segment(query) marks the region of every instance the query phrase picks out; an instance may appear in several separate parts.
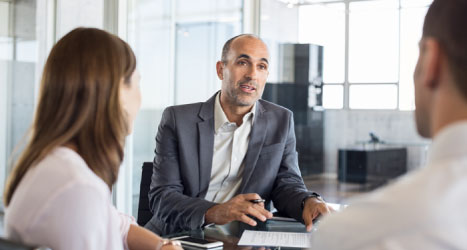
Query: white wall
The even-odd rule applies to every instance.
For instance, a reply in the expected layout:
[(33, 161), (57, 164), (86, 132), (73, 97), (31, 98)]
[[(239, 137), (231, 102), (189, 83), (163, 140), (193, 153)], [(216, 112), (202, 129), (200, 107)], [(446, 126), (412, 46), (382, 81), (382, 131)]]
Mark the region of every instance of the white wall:
[(364, 110), (325, 110), (324, 130), (325, 158), (325, 169), (326, 173), (337, 173), (338, 159), (338, 149), (348, 147), (370, 139), (369, 134), (371, 132), (375, 133), (380, 139), (388, 143), (402, 144), (407, 145), (408, 151), (408, 170), (413, 169), (425, 164), (427, 150), (430, 141), (422, 138), (417, 134), (413, 112), (403, 111), (384, 111), (380, 110), (376, 111)]

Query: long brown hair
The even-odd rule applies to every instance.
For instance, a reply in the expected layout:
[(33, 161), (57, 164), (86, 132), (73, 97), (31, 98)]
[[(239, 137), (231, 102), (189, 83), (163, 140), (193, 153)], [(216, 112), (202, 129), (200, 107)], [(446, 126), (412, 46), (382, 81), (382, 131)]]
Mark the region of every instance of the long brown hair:
[(133, 52), (127, 44), (119, 38), (102, 30), (91, 28), (76, 28), (59, 40), (52, 50), (45, 65), (42, 77), (38, 104), (30, 133), (30, 139), (25, 149), (20, 156), (9, 177), (5, 191), (5, 204), (8, 205), (17, 187), (28, 170), (40, 161), (56, 147), (67, 144), (73, 144), (90, 169), (97, 175), (111, 188), (117, 179), (119, 167), (123, 158), (123, 150), (124, 140), (128, 130), (124, 112), (120, 104), (120, 85), (122, 78), (125, 84), (130, 84), (130, 78), (136, 67), (136, 60)]

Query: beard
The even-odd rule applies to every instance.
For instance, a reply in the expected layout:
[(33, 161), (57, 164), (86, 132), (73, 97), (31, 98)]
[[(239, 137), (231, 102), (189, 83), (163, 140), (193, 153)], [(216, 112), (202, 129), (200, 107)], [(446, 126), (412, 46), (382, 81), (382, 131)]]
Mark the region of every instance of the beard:
[[(260, 94), (259, 90), (258, 85), (256, 81), (247, 80), (243, 80), (236, 83), (237, 84), (231, 83), (233, 82), (228, 83), (228, 87), (226, 91), (226, 96), (229, 98), (227, 98), (232, 105), (245, 107), (248, 106), (252, 106), (261, 96), (262, 92), (262, 90)], [(245, 84), (251, 86), (255, 88), (255, 91), (252, 93), (246, 93), (242, 91), (240, 86)]]

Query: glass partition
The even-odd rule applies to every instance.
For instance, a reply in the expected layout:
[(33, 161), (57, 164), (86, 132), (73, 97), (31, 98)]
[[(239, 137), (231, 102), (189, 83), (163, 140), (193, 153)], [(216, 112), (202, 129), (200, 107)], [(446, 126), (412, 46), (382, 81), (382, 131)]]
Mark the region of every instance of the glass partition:
[(0, 180), (2, 195), (6, 176), (10, 173), (11, 164), (21, 150), (26, 138), (26, 134), (32, 121), (34, 109), (35, 95), (35, 77), (37, 57), (36, 20), (36, 1), (18, 0), (14, 1), (0, 1), (0, 163), (1, 167)]

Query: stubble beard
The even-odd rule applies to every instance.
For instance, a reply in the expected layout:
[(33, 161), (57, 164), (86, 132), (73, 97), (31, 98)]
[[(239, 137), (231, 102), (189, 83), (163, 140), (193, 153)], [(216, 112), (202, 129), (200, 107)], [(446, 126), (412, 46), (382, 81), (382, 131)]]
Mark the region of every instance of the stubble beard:
[(233, 90), (231, 94), (232, 100), (232, 104), (236, 105), (237, 106), (243, 106), (241, 107), (249, 106), (253, 105), (254, 102), (251, 102), (251, 103), (245, 100), (242, 100), (241, 95), (243, 95), (244, 94), (239, 91), (241, 90)]
[[(255, 98), (254, 95), (258, 93), (258, 88), (256, 83), (251, 84), (256, 88), (255, 93), (249, 94), (245, 93), (240, 89), (240, 85), (248, 82), (250, 81), (241, 81), (236, 84), (235, 83), (235, 88), (230, 88), (228, 94), (230, 97), (231, 104), (236, 105), (234, 106), (239, 106), (244, 107), (251, 106), (260, 98)], [(241, 97), (244, 96), (249, 96), (253, 98), (253, 100), (251, 101), (245, 100)]]

